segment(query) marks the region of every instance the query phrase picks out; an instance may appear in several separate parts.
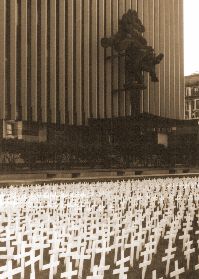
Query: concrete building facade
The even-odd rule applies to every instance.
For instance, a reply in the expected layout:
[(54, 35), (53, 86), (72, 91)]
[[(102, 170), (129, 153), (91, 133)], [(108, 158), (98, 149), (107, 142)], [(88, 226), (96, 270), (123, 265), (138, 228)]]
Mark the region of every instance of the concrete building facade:
[(194, 74), (189, 76), (186, 76), (185, 79), (185, 119), (199, 119), (199, 74), (197, 73)]
[(122, 89), (125, 80), (123, 59), (116, 59), (112, 62), (105, 59), (111, 54), (111, 49), (105, 50), (101, 47), (100, 39), (117, 31), (119, 18), (129, 9), (136, 9), (146, 29), (145, 36), (149, 44), (155, 49), (156, 53), (163, 52), (165, 56), (163, 61), (157, 67), (157, 74), (159, 78), (159, 83), (151, 83), (147, 74), (145, 78), (148, 88), (141, 94), (141, 111), (151, 113), (159, 116), (180, 119), (184, 119), (184, 99), (183, 34), (183, 0), (27, 0), (0, 0), (0, 119), (12, 121), (24, 121), (72, 125), (86, 125), (89, 118), (108, 118), (126, 116), (131, 114), (129, 93), (115, 90)]

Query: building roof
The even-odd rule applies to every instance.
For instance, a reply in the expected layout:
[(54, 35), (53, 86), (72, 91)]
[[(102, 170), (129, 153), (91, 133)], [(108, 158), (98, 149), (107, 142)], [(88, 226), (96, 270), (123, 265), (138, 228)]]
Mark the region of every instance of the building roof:
[(199, 73), (194, 73), (194, 74), (187, 76), (185, 76), (185, 86), (199, 86)]

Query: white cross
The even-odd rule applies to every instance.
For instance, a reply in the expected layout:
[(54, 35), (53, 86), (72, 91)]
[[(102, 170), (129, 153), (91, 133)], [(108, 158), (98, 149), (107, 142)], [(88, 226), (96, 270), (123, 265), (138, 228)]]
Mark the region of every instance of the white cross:
[(7, 265), (3, 266), (0, 267), (0, 272), (5, 272), (7, 269)]
[[(22, 233), (19, 232), (17, 233), (16, 242), (11, 243), (14, 245), (17, 245), (17, 255), (20, 254), (21, 247), (21, 243), (23, 240)], [(19, 264), (20, 260), (19, 258), (17, 261), (17, 264)]]
[(77, 275), (77, 270), (74, 270), (73, 272), (72, 267), (72, 262), (69, 261), (66, 266), (66, 272), (62, 273), (61, 274), (61, 278), (64, 278), (71, 279), (73, 275)]
[[(87, 278), (85, 279), (103, 279), (104, 277), (104, 275), (100, 275), (98, 274), (99, 268), (98, 266), (94, 266), (93, 269), (93, 275), (85, 277)], [(101, 273), (101, 268), (100, 271)]]
[[(153, 270), (152, 275), (152, 279), (157, 279), (157, 275), (156, 270)], [(158, 279), (163, 279), (163, 277), (162, 277)]]
[(31, 266), (31, 273), (33, 274), (35, 273), (35, 269), (34, 266), (36, 262), (40, 260), (41, 255), (35, 256), (35, 252), (33, 248), (30, 252), (30, 260), (26, 262), (25, 263), (25, 267), (29, 266), (30, 264)]
[(164, 235), (164, 239), (169, 239), (169, 244), (170, 242), (171, 240), (174, 244), (177, 234), (178, 231), (173, 229), (171, 229), (165, 237)]
[[(104, 237), (102, 240), (102, 247), (100, 248), (96, 248), (96, 253), (101, 253), (100, 266), (104, 267), (105, 265), (105, 257), (107, 252), (108, 254), (111, 250), (111, 248), (106, 246), (106, 240)], [(104, 274), (103, 270), (101, 275), (105, 275)]]
[(98, 238), (98, 237), (90, 232), (88, 232), (89, 234), (88, 240), (89, 244), (88, 245), (88, 249), (87, 250), (93, 249), (92, 248), (94, 240), (95, 242)]
[[(47, 241), (50, 243), (52, 243), (52, 248), (49, 252), (50, 255), (52, 253), (54, 256), (54, 260), (55, 262), (58, 261), (58, 256), (60, 249), (59, 251), (59, 246), (61, 241), (58, 235), (58, 232), (57, 231), (53, 231), (52, 238), (52, 239)], [(57, 272), (57, 266), (55, 266), (54, 269), (54, 274), (58, 273)]]
[(21, 246), (21, 254), (17, 255), (15, 255), (13, 256), (14, 260), (22, 259), (21, 260), (21, 269), (22, 267), (21, 275), (21, 279), (25, 278), (24, 277), (24, 273), (25, 261), (25, 257), (30, 256), (31, 252), (29, 251), (30, 252), (25, 252), (26, 244), (26, 242), (24, 241), (22, 241)]
[(96, 241), (93, 241), (92, 246), (92, 248), (86, 250), (87, 253), (90, 254), (91, 254), (91, 258), (90, 271), (91, 273), (93, 270), (95, 260), (96, 248)]
[(121, 249), (123, 248), (123, 243), (119, 243), (119, 240), (116, 241), (118, 242), (114, 244), (113, 243), (112, 248), (115, 249), (114, 262), (115, 264), (117, 260), (118, 251), (118, 248), (122, 248)]
[(68, 240), (67, 244), (67, 248), (66, 252), (60, 254), (59, 257), (61, 258), (65, 258), (65, 259), (64, 263), (66, 264), (67, 259), (71, 257), (74, 258), (77, 253), (78, 252), (72, 252), (71, 249), (74, 248), (74, 244), (73, 246), (72, 241), (71, 239), (69, 240)]
[(7, 263), (7, 267), (5, 272), (0, 275), (0, 278), (3, 279), (12, 279), (14, 275), (18, 274), (22, 272), (22, 268), (20, 267), (14, 268), (16, 269), (12, 269), (12, 260), (8, 260)]
[(166, 261), (166, 271), (165, 275), (167, 276), (169, 273), (170, 260), (174, 258), (175, 255), (173, 254), (172, 253), (176, 251), (176, 250), (177, 249), (172, 247), (172, 242), (170, 242), (168, 249), (165, 250), (165, 253), (168, 254), (164, 257), (162, 257), (162, 262)]
[[(152, 232), (154, 232), (154, 238), (156, 243), (159, 243), (160, 235), (161, 237), (161, 232), (162, 228), (158, 227), (155, 228), (154, 229), (153, 227)], [(156, 251), (157, 253), (157, 249), (156, 247)], [(156, 246), (157, 248), (157, 245)]]
[[(195, 266), (195, 270), (199, 270), (199, 264), (198, 264), (196, 265)], [(198, 257), (198, 263), (199, 261), (199, 255)]]
[(185, 244), (187, 240), (188, 242), (190, 238), (190, 234), (185, 230), (184, 229), (184, 234), (182, 236), (178, 236), (180, 237), (178, 238), (183, 240), (183, 252), (185, 248)]
[[(81, 248), (86, 246), (87, 243), (86, 242), (82, 242), (82, 237), (80, 233), (78, 236), (78, 237), (77, 241), (75, 241), (73, 242), (76, 247), (77, 247), (77, 254), (80, 254)], [(79, 260), (80, 259), (76, 258), (75, 267), (78, 267), (79, 265)]]
[(43, 264), (43, 257), (44, 249), (48, 248), (50, 247), (50, 243), (45, 244), (45, 240), (47, 240), (47, 236), (43, 236), (44, 231), (43, 230), (42, 228), (42, 235), (40, 237), (40, 243), (39, 241), (40, 249), (40, 257), (41, 255), (39, 262), (39, 270), (42, 270)]
[(125, 247), (125, 248), (129, 248), (131, 249), (130, 252), (130, 266), (133, 267), (134, 255), (134, 248), (139, 246), (140, 244), (138, 240), (134, 240), (134, 238), (135, 237), (131, 236), (131, 240), (130, 244), (126, 244)]
[(130, 256), (129, 256), (125, 258), (124, 255), (124, 250), (121, 249), (121, 259), (115, 263), (117, 264), (115, 265), (120, 265), (120, 266), (129, 261), (130, 261)]
[(136, 260), (140, 259), (139, 258), (140, 250), (143, 245), (145, 242), (145, 232), (144, 234), (144, 238), (142, 238), (143, 234), (142, 230), (141, 232), (140, 230), (137, 234), (138, 237), (137, 240), (139, 244), (137, 247), (136, 254)]
[(143, 255), (147, 257), (145, 257), (148, 261), (148, 259), (151, 260), (152, 260), (152, 256), (154, 252), (155, 254), (155, 249), (156, 249), (155, 247), (156, 243), (154, 242), (148, 242), (150, 243), (146, 243), (145, 246), (146, 251), (143, 251), (141, 254), (142, 257)]
[(193, 241), (190, 241), (186, 243), (186, 251), (184, 253), (185, 257), (186, 255), (187, 263), (187, 270), (189, 270), (190, 260), (190, 255), (195, 252), (195, 248), (191, 248), (191, 246), (193, 243)]
[(147, 266), (151, 264), (151, 260), (148, 260), (144, 258), (144, 261), (143, 262), (139, 264), (139, 268), (142, 268), (142, 279), (146, 278), (145, 277), (145, 273), (146, 273)]
[(179, 275), (185, 272), (185, 271), (184, 267), (180, 269), (178, 267), (178, 262), (176, 259), (175, 264), (175, 271), (171, 272), (170, 275), (171, 279), (173, 277), (175, 277), (175, 279), (179, 279)]
[(100, 265), (98, 266), (94, 266), (93, 269), (93, 275), (96, 274), (94, 275), (99, 275), (104, 277), (104, 272), (108, 270), (109, 270), (110, 266), (110, 265), (105, 266), (104, 264), (104, 266)]
[(53, 279), (53, 276), (55, 268), (57, 268), (58, 264), (59, 266), (59, 261), (58, 261), (54, 259), (54, 255), (51, 255), (50, 259), (50, 263), (45, 265), (43, 265), (42, 270), (50, 269), (49, 274), (49, 279)]
[(106, 244), (106, 240), (107, 239), (103, 238), (102, 243), (102, 247), (100, 247), (102, 248), (96, 247), (96, 254), (101, 253), (102, 254), (106, 254), (110, 252), (111, 250), (111, 249), (109, 246), (108, 248)]
[(80, 254), (76, 254), (73, 258), (77, 260), (79, 260), (79, 265), (78, 278), (82, 278), (83, 264), (84, 260), (86, 259), (90, 259), (91, 256), (89, 255), (85, 255), (85, 251), (86, 247), (84, 246), (82, 247), (81, 248), (81, 252)]
[(198, 220), (197, 221), (198, 226), (199, 224), (199, 211), (196, 216)]
[(7, 247), (0, 247), (0, 252), (7, 252), (7, 254), (5, 255), (0, 255), (0, 260), (10, 260), (14, 258), (14, 254), (13, 256), (14, 251), (14, 247), (10, 247), (10, 245), (7, 249)]
[(127, 275), (124, 273), (128, 272), (129, 268), (130, 267), (126, 267), (122, 266), (118, 269), (113, 270), (113, 274), (116, 275), (114, 274), (119, 274), (119, 279), (123, 279), (127, 278)]

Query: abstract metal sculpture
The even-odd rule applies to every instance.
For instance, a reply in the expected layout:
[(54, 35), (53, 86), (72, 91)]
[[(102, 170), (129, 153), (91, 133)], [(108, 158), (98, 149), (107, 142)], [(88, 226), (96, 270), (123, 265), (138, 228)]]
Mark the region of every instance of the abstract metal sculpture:
[(146, 89), (144, 82), (143, 72), (149, 72), (152, 82), (159, 82), (155, 72), (155, 65), (160, 63), (164, 55), (161, 53), (156, 56), (153, 48), (147, 45), (147, 40), (141, 35), (145, 32), (145, 28), (140, 20), (136, 11), (132, 10), (128, 10), (128, 12), (123, 15), (121, 20), (119, 20), (119, 25), (118, 32), (111, 37), (107, 38), (102, 38), (101, 43), (102, 47), (106, 48), (111, 47), (119, 54), (106, 58), (125, 57), (125, 62), (126, 82), (123, 90), (129, 90), (131, 93), (131, 98), (132, 116), (135, 116), (140, 113), (140, 94), (141, 90)]

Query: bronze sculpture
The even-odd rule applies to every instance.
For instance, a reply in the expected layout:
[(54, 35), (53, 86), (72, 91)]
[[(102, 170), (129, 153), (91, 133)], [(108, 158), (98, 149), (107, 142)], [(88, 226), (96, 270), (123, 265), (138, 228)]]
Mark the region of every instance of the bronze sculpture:
[(140, 91), (146, 88), (146, 86), (144, 83), (143, 72), (149, 72), (152, 82), (157, 82), (158, 80), (155, 71), (155, 65), (160, 63), (164, 55), (161, 53), (156, 56), (153, 48), (147, 45), (147, 40), (141, 35), (145, 32), (145, 28), (140, 20), (136, 11), (132, 10), (128, 10), (128, 12), (123, 15), (121, 20), (119, 20), (119, 25), (118, 32), (109, 38), (102, 38), (101, 43), (104, 48), (111, 47), (119, 54), (107, 58), (121, 57), (125, 57), (126, 82), (124, 85), (124, 90), (130, 90), (131, 94), (131, 103), (133, 115), (139, 114), (139, 106), (138, 102), (140, 102)]

